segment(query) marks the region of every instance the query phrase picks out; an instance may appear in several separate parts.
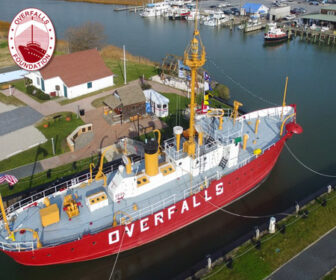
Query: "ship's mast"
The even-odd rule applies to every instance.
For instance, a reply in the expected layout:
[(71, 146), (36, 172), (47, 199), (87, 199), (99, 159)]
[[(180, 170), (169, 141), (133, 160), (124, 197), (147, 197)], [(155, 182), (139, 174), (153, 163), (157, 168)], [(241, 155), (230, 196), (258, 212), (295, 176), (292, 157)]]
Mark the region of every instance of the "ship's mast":
[[(191, 86), (190, 109), (189, 138), (188, 141), (184, 142), (183, 147), (183, 151), (187, 153), (190, 156), (194, 157), (196, 148), (194, 137), (195, 133), (194, 123), (195, 113), (195, 90), (197, 75), (197, 69), (204, 65), (206, 60), (205, 58), (206, 52), (205, 54), (205, 49), (202, 43), (198, 29), (197, 12), (196, 13), (195, 18), (195, 24), (194, 28), (193, 37), (189, 45), (186, 49), (184, 53), (184, 64), (188, 66), (191, 70)], [(196, 3), (196, 10), (198, 10), (198, 0)]]

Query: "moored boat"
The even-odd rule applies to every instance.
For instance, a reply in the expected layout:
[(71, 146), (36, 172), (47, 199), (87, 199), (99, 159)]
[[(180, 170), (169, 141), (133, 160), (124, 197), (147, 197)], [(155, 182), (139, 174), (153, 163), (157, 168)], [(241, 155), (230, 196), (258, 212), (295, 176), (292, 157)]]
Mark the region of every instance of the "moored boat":
[(281, 28), (277, 28), (276, 23), (272, 24), (269, 24), (269, 27), (268, 32), (265, 33), (264, 38), (265, 42), (271, 42), (275, 43), (278, 42), (282, 42), (288, 40), (288, 36), (286, 32), (284, 32)]

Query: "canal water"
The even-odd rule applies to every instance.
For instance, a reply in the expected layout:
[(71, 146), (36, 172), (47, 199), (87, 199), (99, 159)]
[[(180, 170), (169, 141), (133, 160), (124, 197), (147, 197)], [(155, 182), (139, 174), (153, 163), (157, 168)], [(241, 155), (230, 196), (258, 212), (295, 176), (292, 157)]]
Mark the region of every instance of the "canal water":
[[(336, 176), (336, 132), (335, 128), (336, 116), (336, 76), (336, 48), (302, 42), (298, 39), (284, 44), (272, 47), (263, 47), (263, 32), (244, 35), (240, 32), (201, 26), (200, 31), (207, 53), (207, 62), (205, 66), (212, 78), (230, 87), (232, 98), (243, 102), (245, 110), (249, 111), (266, 107), (281, 103), (286, 76), (289, 76), (287, 103), (297, 103), (297, 120), (303, 127), (304, 133), (291, 139), (287, 144), (299, 159), (314, 170)], [(58, 38), (63, 38), (67, 29), (88, 21), (101, 23), (105, 28), (108, 43), (119, 46), (126, 45), (126, 49), (135, 55), (144, 56), (158, 62), (167, 54), (181, 55), (191, 37), (193, 26), (188, 22), (172, 22), (162, 19), (143, 19), (137, 14), (125, 12), (113, 12), (114, 6), (105, 5), (47, 0), (1, 0), (0, 20), (10, 21), (22, 8), (33, 7), (39, 8), (47, 13), (54, 23)], [(125, 253), (120, 254), (116, 269), (116, 279), (170, 279), (195, 263), (205, 258), (206, 255), (228, 244), (266, 220), (239, 218), (218, 212), (188, 227), (150, 244)], [(320, 176), (306, 169), (291, 156), (285, 147), (279, 160), (267, 181), (255, 191), (227, 208), (233, 212), (248, 215), (264, 215), (280, 212), (322, 186), (327, 185), (331, 178)], [(115, 259), (114, 256), (83, 263), (38, 268), (21, 266), (3, 254), (0, 254), (0, 263), (1, 279), (108, 279)]]

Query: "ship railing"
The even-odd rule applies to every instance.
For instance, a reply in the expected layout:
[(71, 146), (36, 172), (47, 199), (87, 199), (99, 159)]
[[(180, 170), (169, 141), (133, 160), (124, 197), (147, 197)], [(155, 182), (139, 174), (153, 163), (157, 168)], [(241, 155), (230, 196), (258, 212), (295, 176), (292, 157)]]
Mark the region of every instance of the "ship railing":
[(182, 149), (180, 149), (177, 151), (176, 147), (176, 143), (175, 138), (171, 138), (165, 141), (164, 142), (164, 149), (166, 154), (170, 157), (175, 160), (178, 160), (184, 157), (185, 155), (185, 154)]
[(23, 251), (34, 250), (34, 242), (14, 242), (12, 243), (0, 242), (0, 248), (4, 251)]
[(213, 175), (205, 178), (203, 179), (205, 180), (196, 184), (192, 185), (192, 187), (188, 188), (183, 191), (183, 199), (185, 199), (190, 196), (199, 192), (204, 189), (208, 188), (209, 184), (212, 180), (217, 180), (219, 176), (216, 174)]
[(176, 200), (176, 194), (174, 194), (170, 196), (157, 202), (146, 207), (130, 213), (127, 213), (128, 219), (125, 219), (125, 215), (121, 215), (119, 218), (119, 224), (124, 224), (136, 220), (140, 219), (149, 215), (151, 215), (158, 211), (163, 209), (168, 206), (171, 205), (175, 204)]
[(269, 108), (252, 112), (244, 115), (238, 118), (237, 120), (240, 121), (246, 120), (255, 119), (266, 117), (271, 117), (269, 118), (275, 117), (277, 121), (279, 118), (280, 120), (282, 113), (284, 116), (292, 114), (294, 111), (293, 107), (289, 106), (281, 107), (282, 106), (279, 107)]
[[(10, 214), (20, 209), (22, 212), (27, 206), (27, 208), (35, 205), (35, 202), (45, 197), (57, 192), (67, 190), (70, 188), (75, 186), (81, 183), (87, 182), (90, 178), (91, 177), (89, 172), (73, 178), (67, 181), (60, 183), (42, 191), (32, 195), (32, 196), (23, 199), (13, 204), (6, 208), (6, 214)], [(105, 168), (103, 170), (106, 175), (114, 171), (115, 167), (116, 166), (112, 165)], [(96, 176), (97, 171), (92, 172), (92, 177)], [(2, 216), (0, 215), (0, 216), (2, 220)]]

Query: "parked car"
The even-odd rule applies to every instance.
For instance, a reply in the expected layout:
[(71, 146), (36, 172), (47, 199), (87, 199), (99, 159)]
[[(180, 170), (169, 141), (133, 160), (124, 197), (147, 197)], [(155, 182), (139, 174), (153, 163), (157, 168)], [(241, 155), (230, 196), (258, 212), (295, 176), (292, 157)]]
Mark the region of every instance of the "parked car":
[(290, 14), (292, 15), (288, 15), (284, 18), (287, 20), (292, 20), (296, 18), (295, 14)]
[(213, 9), (217, 8), (217, 6), (215, 5), (210, 5), (209, 7)]
[(317, 5), (315, 6), (319, 5), (319, 2), (317, 1), (311, 1), (310, 0), (309, 5)]
[(224, 14), (228, 15), (232, 15), (233, 14), (232, 10), (224, 10), (224, 12), (223, 10)]
[(231, 7), (232, 14), (236, 15), (240, 15), (240, 10), (238, 8), (234, 7), (232, 9)]

